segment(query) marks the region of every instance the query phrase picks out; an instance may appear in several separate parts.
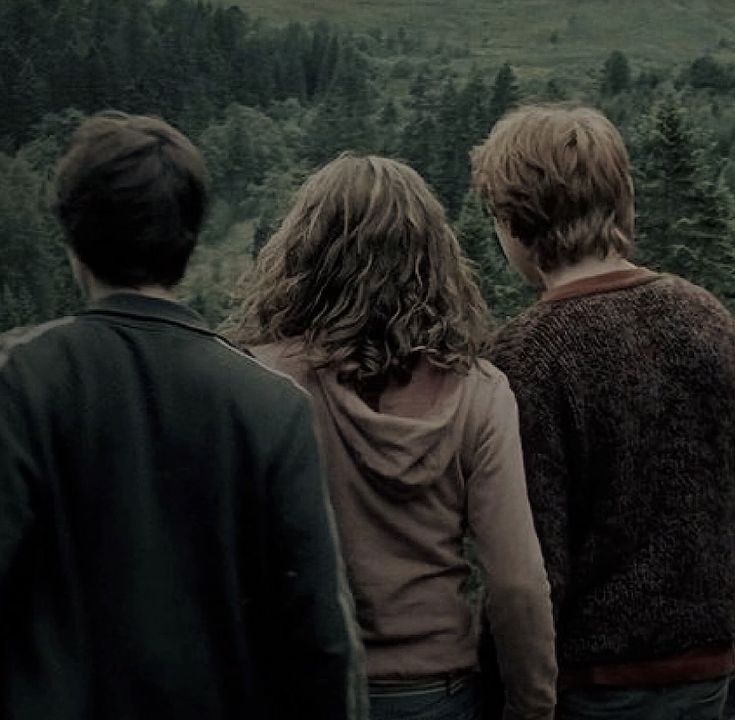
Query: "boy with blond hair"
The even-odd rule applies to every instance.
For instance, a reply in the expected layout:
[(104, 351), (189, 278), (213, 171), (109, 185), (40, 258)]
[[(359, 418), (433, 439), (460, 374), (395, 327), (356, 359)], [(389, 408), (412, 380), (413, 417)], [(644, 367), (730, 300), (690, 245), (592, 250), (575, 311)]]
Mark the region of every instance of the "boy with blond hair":
[(511, 265), (543, 292), (541, 299), (498, 333), (490, 358), (507, 375), (518, 400), (529, 494), (551, 584), (555, 611), (560, 682), (558, 718), (685, 718), (692, 720), (720, 718), (729, 674), (733, 669), (732, 641), (735, 622), (735, 320), (710, 293), (682, 279), (633, 264), (634, 194), (628, 155), (619, 132), (600, 112), (586, 108), (532, 106), (513, 111), (499, 122), (485, 142), (473, 152), (473, 182), (495, 219), (499, 239)]

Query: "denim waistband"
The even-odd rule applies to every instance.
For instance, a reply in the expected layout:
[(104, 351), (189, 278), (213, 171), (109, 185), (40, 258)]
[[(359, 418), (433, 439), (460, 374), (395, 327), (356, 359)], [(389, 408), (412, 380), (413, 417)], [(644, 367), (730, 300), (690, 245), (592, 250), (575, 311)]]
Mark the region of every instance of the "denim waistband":
[(434, 693), (440, 693), (450, 696), (455, 694), (472, 683), (476, 675), (476, 671), (465, 670), (421, 678), (412, 678), (404, 680), (382, 680), (369, 682), (369, 693), (371, 697), (389, 696), (393, 697), (400, 696), (413, 696)]

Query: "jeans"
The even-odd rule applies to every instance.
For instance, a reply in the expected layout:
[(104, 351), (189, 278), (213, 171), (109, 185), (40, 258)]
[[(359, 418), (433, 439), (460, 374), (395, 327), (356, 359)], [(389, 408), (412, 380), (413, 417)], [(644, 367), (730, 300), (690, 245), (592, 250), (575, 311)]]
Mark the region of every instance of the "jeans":
[(728, 678), (711, 681), (690, 683), (651, 689), (609, 688), (599, 687), (562, 691), (558, 699), (556, 720), (722, 720), (728, 687)]
[(480, 720), (482, 699), (481, 692), (481, 685), (477, 677), (473, 676), (466, 683), (452, 691), (444, 688), (427, 692), (407, 692), (398, 694), (384, 694), (370, 689), (370, 720)]

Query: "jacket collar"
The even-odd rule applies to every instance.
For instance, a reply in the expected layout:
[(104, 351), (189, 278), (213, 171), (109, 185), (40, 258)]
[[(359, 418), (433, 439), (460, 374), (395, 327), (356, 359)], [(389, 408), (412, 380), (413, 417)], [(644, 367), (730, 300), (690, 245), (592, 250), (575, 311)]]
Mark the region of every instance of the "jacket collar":
[(156, 298), (136, 293), (128, 293), (122, 292), (109, 295), (90, 303), (86, 310), (80, 314), (85, 315), (113, 315), (137, 319), (159, 321), (213, 334), (203, 317), (193, 310), (178, 302)]
[(634, 287), (654, 280), (662, 276), (644, 267), (635, 267), (635, 268), (610, 272), (598, 275), (587, 277), (561, 285), (551, 290), (545, 291), (540, 299), (544, 302), (549, 302), (609, 292)]

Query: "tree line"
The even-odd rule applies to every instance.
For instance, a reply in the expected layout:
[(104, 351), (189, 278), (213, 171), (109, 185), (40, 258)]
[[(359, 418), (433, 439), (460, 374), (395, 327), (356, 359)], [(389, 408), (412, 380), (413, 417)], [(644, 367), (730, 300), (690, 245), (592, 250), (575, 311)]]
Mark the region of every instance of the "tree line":
[(493, 238), (493, 231), (469, 188), (468, 153), (507, 109), (523, 101), (571, 100), (599, 106), (623, 129), (636, 170), (639, 258), (655, 268), (678, 273), (712, 290), (727, 302), (735, 303), (735, 200), (735, 71), (707, 54), (680, 68), (637, 69), (617, 50), (592, 72), (593, 82), (576, 82), (552, 76), (543, 82), (526, 80), (507, 64), (492, 69), (474, 63), (468, 49), (446, 47), (440, 51), (403, 29), (359, 35), (338, 30), (327, 22), (273, 26), (236, 9), (187, 0), (7, 0), (0, 8), (0, 85), (5, 101), (0, 123), (0, 329), (42, 320), (77, 308), (80, 302), (64, 264), (58, 231), (46, 208), (50, 167), (82, 116), (110, 107), (136, 113), (159, 114), (182, 129), (203, 149), (212, 174), (213, 203), (203, 240), (202, 260), (209, 267), (184, 286), (184, 295), (215, 324), (225, 316), (231, 300), (233, 246), (244, 260), (267, 239), (297, 186), (313, 168), (345, 149), (386, 154), (404, 159), (424, 175), (439, 194), (469, 256), (475, 261), (489, 306), (500, 320), (517, 312), (533, 297), (507, 269)]

